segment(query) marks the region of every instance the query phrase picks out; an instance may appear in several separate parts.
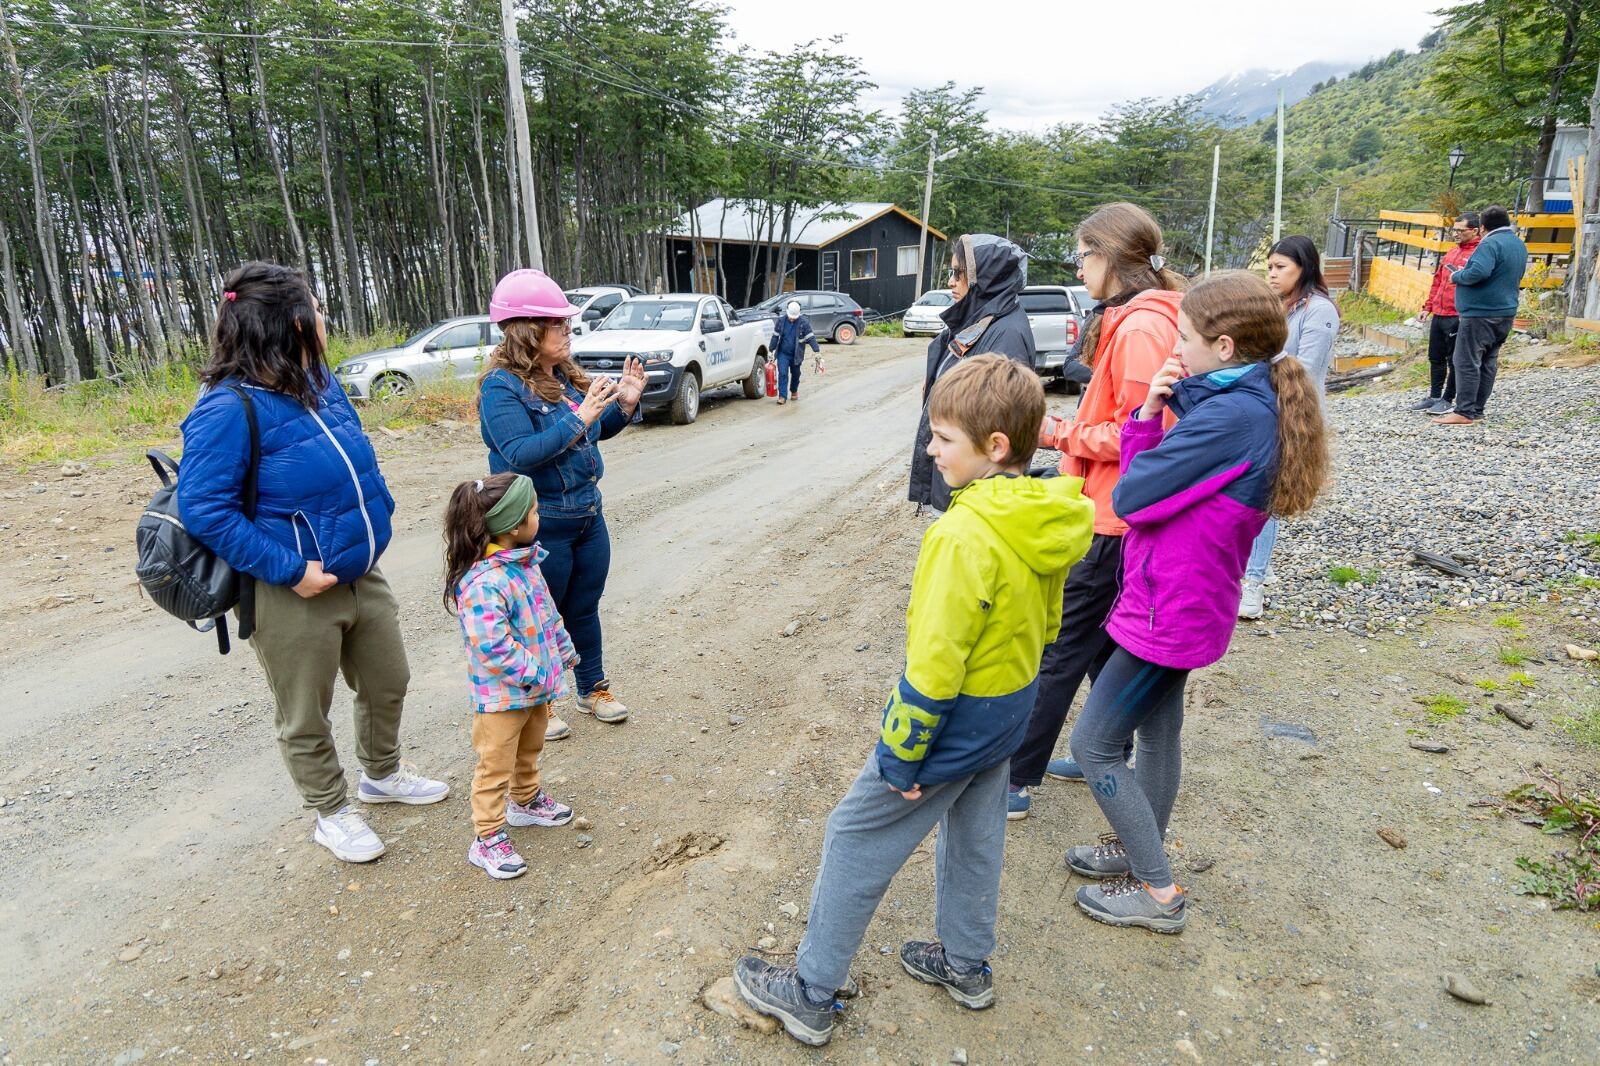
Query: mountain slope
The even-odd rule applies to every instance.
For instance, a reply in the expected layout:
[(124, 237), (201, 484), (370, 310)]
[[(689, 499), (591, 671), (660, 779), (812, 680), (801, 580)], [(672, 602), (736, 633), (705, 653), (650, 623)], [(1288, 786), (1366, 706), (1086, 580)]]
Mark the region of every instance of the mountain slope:
[(1275, 113), (1279, 89), (1284, 90), (1286, 105), (1293, 105), (1311, 94), (1312, 87), (1331, 78), (1342, 76), (1352, 69), (1351, 65), (1322, 62), (1312, 62), (1290, 72), (1254, 69), (1225, 77), (1199, 91), (1202, 113), (1230, 124), (1247, 124)]

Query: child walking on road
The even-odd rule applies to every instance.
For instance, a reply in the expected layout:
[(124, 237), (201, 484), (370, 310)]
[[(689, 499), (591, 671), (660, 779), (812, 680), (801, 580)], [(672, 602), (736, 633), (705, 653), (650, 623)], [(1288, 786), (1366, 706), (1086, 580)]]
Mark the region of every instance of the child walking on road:
[(537, 564), (545, 553), (535, 543), (539, 521), (533, 484), (525, 475), (504, 473), (458, 485), (448, 503), (445, 519), (446, 562), (445, 605), (457, 612), (466, 644), (475, 715), (472, 742), (478, 758), (470, 794), (475, 835), (467, 860), (497, 880), (519, 877), (528, 869), (507, 836), (506, 825), (556, 827), (571, 821), (572, 809), (551, 799), (539, 786), (538, 758), (543, 748), (550, 703), (565, 694), (565, 669), (578, 659)]
[(892, 878), (936, 824), (939, 828), (935, 866), (938, 940), (906, 942), (899, 953), (905, 970), (920, 981), (943, 986), (963, 1007), (988, 1008), (995, 998), (987, 958), (993, 950), (1005, 829), (1008, 758), (1020, 742), (1033, 704), (1040, 653), (1056, 632), (1065, 573), (1088, 549), (1094, 506), (1082, 496), (1080, 478), (1036, 479), (1022, 476), (1034, 451), (1044, 412), (1043, 388), (1030, 368), (997, 355), (968, 359), (939, 380), (931, 393), (929, 454), (953, 494), (949, 510), (925, 532), (917, 564), (907, 614), (906, 669), (885, 707), (879, 741), (851, 788), (828, 819), (806, 932), (794, 966), (778, 967), (756, 957), (742, 958), (734, 971), (739, 994), (755, 1009), (779, 1020), (791, 1037), (809, 1045), (825, 1045), (833, 1033), (836, 991), (849, 986), (849, 965)]
[[(1070, 738), (1073, 752), (1112, 831), (1097, 844), (1069, 848), (1066, 864), (1079, 875), (1102, 880), (1077, 892), (1078, 905), (1090, 917), (1109, 924), (1180, 933), (1186, 921), (1184, 889), (1175, 884), (1162, 842), (1178, 792), (1185, 683), (1189, 672), (1221, 659), (1233, 633), (1242, 577), (1252, 543), (1270, 515), (1294, 515), (1310, 509), (1324, 482), (1329, 463), (1319, 389), (1294, 356), (1283, 353), (1287, 328), (1280, 301), (1261, 278), (1238, 271), (1215, 274), (1186, 293), (1179, 311), (1177, 352), (1154, 377), (1144, 404), (1130, 415), (1121, 431), (1121, 477), (1111, 495), (1116, 512), (1127, 524), (1122, 589), (1106, 625), (1113, 647)], [(1137, 734), (1137, 768), (1127, 766), (1124, 750)], [(1163, 415), (1169, 407), (1179, 418), (1173, 429), (1163, 431)]]

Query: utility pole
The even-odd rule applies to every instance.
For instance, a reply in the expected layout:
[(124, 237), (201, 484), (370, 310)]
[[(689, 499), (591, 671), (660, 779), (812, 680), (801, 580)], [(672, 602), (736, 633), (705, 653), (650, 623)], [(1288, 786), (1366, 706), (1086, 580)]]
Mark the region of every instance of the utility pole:
[(1214, 146), (1213, 171), (1211, 184), (1206, 235), (1206, 244), (1204, 273), (1208, 275), (1212, 272), (1213, 254), (1214, 227), (1220, 165), (1220, 143)]
[(1600, 319), (1600, 71), (1597, 71), (1595, 90), (1589, 102), (1590, 131), (1580, 181), (1571, 183), (1571, 194), (1577, 231), (1574, 236), (1574, 254), (1570, 268), (1569, 317), (1590, 320)]
[(1273, 244), (1279, 241), (1281, 233), (1284, 161), (1284, 92), (1281, 88), (1278, 95), (1278, 115), (1276, 149), (1276, 177), (1273, 226)]
[(914, 300), (919, 299), (923, 293), (924, 279), (927, 275), (925, 265), (928, 225), (928, 217), (931, 207), (931, 195), (935, 157), (937, 152), (938, 133), (934, 132), (930, 141), (921, 214), (921, 229)]
[(520, 65), (519, 40), (514, 9), (514, 0), (501, 0), (502, 34), (508, 85), (508, 105), (512, 112), (516, 144), (517, 168), (522, 200), (524, 225), (528, 254), (527, 266), (543, 270), (544, 264), (534, 192), (533, 167), (528, 118)]
[(914, 299), (920, 298), (923, 293), (924, 278), (926, 277), (925, 263), (928, 229), (928, 218), (931, 208), (931, 195), (935, 162), (947, 160), (956, 153), (957, 149), (952, 149), (941, 155), (937, 153), (938, 133), (934, 132), (930, 140), (921, 217), (921, 229), (916, 286)]

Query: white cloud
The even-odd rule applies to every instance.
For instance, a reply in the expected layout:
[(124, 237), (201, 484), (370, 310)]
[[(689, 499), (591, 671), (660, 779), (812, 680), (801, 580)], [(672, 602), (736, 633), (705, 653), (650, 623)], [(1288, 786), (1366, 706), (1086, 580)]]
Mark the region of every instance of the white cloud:
[(1439, 0), (1345, 0), (1340, 4), (1267, 4), (1245, 0), (1151, 0), (1087, 6), (1020, 0), (986, 0), (873, 3), (868, 0), (816, 0), (803, 4), (758, 0), (727, 0), (729, 28), (738, 43), (782, 53), (801, 41), (844, 33), (843, 50), (860, 58), (871, 79), (880, 85), (867, 104), (891, 111), (908, 88), (929, 88), (951, 79), (960, 87), (984, 86), (992, 123), (1012, 129), (1040, 129), (1060, 121), (1090, 121), (1115, 103), (1144, 96), (1167, 97), (1195, 91), (1227, 75), (1254, 68), (1288, 71), (1313, 60), (1357, 64), (1401, 47), (1410, 49), (1435, 26)]

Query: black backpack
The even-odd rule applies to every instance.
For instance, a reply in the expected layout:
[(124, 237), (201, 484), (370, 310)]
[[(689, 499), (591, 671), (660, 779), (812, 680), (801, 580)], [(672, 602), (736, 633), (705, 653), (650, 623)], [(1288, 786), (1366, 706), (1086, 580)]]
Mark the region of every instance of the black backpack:
[[(161, 451), (151, 450), (146, 455), (162, 484), (139, 519), (136, 529), (136, 574), (143, 590), (157, 605), (199, 631), (215, 630), (219, 653), (226, 655), (230, 650), (226, 613), (238, 607), (238, 638), (247, 640), (254, 630), (254, 579), (230, 566), (185, 529), (180, 519), (176, 495), (178, 464)], [(243, 513), (248, 520), (255, 517), (260, 451), (259, 429), (252, 401), (243, 388), (227, 386), (240, 398), (248, 425), (250, 442), (249, 461), (243, 487)]]

